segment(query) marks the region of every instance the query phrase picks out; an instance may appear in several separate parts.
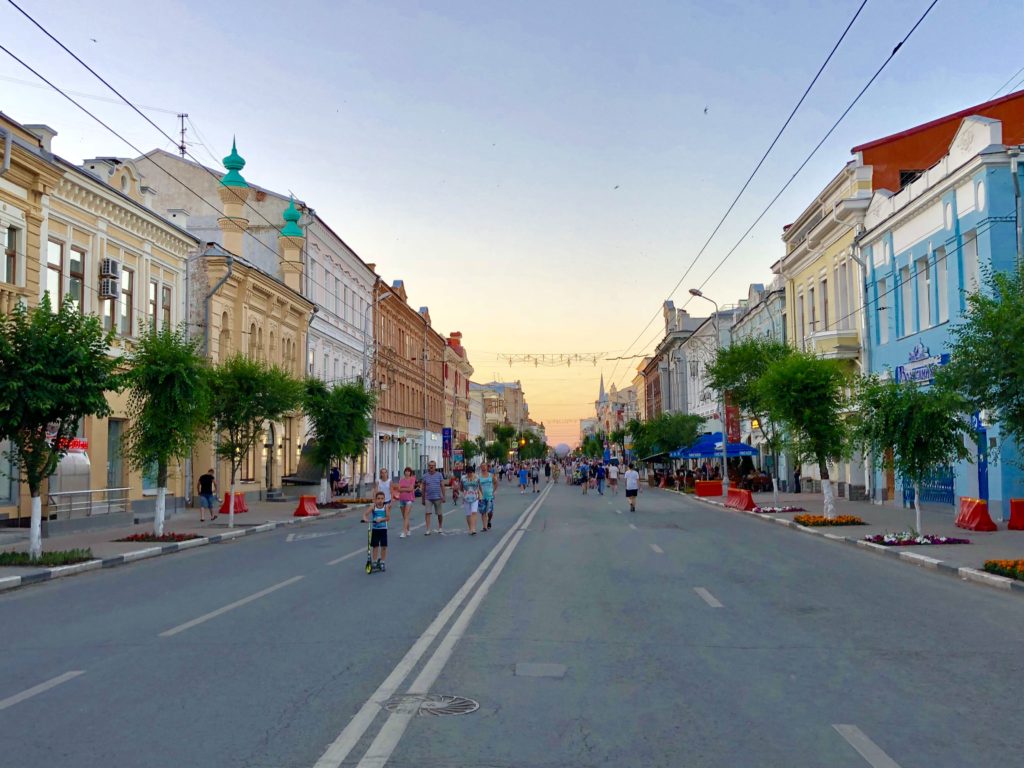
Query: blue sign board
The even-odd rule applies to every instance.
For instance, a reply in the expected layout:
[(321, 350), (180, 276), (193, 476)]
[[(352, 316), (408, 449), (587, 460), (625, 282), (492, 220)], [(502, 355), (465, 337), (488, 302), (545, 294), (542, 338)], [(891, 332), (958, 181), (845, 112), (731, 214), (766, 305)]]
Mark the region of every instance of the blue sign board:
[(907, 363), (896, 367), (895, 372), (895, 378), (898, 383), (909, 381), (917, 383), (928, 383), (934, 379), (935, 369), (948, 364), (950, 357), (948, 353), (931, 356), (929, 349), (922, 343), (918, 343), (912, 350), (908, 357)]
[(442, 450), (444, 456), (450, 456), (452, 452), (452, 428), (446, 427), (442, 429)]

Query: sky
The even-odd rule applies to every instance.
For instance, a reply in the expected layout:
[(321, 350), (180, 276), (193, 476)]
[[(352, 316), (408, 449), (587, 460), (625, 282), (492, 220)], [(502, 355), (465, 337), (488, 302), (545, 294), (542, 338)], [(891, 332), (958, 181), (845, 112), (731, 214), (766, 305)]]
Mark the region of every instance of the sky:
[[(578, 441), (578, 419), (593, 414), (600, 374), (619, 387), (630, 384), (637, 361), (608, 359), (650, 351), (660, 338), (660, 306), (682, 279), (672, 299), (697, 317), (711, 306), (687, 305), (687, 288), (699, 286), (723, 306), (745, 297), (749, 283), (770, 281), (783, 226), (798, 216), (850, 157), (850, 148), (1024, 86), (1024, 56), (1017, 54), (1024, 0), (964, 3), (941, 0), (821, 149), (715, 275), (708, 277), (927, 7), (931, 0), (870, 0), (782, 138), (703, 255), (693, 260), (859, 6), (862, 0), (741, 2), (727, 0), (606, 2), (452, 0), (432, 2), (261, 2), (16, 0), (22, 7), (174, 136), (179, 112), (189, 113), (191, 153), (209, 165), (226, 155), (235, 136), (251, 182), (305, 199), (386, 280), (404, 279), (412, 306), (428, 306), (437, 332), (461, 331), (478, 381), (521, 380), (533, 418), (545, 423), (550, 443)], [(86, 95), (79, 101), (141, 150), (172, 145), (6, 3), (0, 0), (2, 43), (62, 88)], [(58, 131), (53, 150), (71, 161), (102, 155), (134, 156), (133, 150), (0, 51), (0, 110), (22, 123), (46, 123)], [(591, 355), (597, 359), (561, 367), (507, 362), (507, 355)]]

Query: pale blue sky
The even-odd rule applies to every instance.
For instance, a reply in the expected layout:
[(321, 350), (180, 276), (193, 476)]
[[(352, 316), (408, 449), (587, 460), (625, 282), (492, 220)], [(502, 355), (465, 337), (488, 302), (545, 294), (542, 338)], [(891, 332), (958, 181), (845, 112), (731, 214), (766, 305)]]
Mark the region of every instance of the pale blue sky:
[[(601, 369), (608, 375), (615, 364), (566, 369), (502, 368), (494, 353), (604, 351), (617, 354), (638, 334), (697, 251), (854, 12), (860, 0), (833, 2), (350, 2), (297, 4), (256, 2), (77, 2), (22, 0), (25, 8), (130, 97), (142, 104), (189, 113), (216, 158), (224, 157), (235, 134), (251, 181), (305, 198), (385, 279), (405, 279), (413, 305), (428, 304), (438, 331), (462, 330), (479, 378), (522, 378), (535, 415), (550, 421), (587, 415)], [(1018, 46), (1024, 2), (940, 2), (875, 85), (705, 292), (727, 305), (746, 295), (747, 283), (770, 280), (770, 266), (781, 254), (780, 232), (848, 159), (850, 146), (988, 99), (1024, 62)], [(871, 1), (751, 188), (679, 292), (700, 283), (928, 5), (927, 0)], [(53, 93), (11, 81), (33, 77), (0, 54), (0, 109), (22, 122), (46, 122), (59, 131), (54, 150), (72, 160), (100, 154), (132, 155), (131, 150)], [(0, 3), (3, 42), (64, 88), (106, 96), (104, 88), (4, 3)], [(144, 149), (168, 144), (126, 107), (84, 98), (83, 102)], [(170, 134), (177, 128), (173, 114), (149, 113)], [(620, 364), (615, 379), (632, 378)], [(192, 152), (213, 164), (202, 146)]]

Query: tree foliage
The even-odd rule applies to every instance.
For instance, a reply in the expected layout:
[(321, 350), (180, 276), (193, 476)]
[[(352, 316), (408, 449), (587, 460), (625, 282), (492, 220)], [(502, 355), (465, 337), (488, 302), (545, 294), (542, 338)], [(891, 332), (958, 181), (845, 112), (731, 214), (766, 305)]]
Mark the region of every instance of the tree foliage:
[(516, 436), (516, 429), (511, 424), (506, 423), (494, 426), (494, 437), (495, 441), (502, 445), (507, 452), (510, 442)]
[(198, 353), (198, 342), (187, 339), (183, 329), (164, 328), (158, 331), (150, 330), (139, 338), (130, 356), (130, 367), (125, 376), (129, 389), (128, 412), (131, 420), (125, 435), (123, 455), (133, 469), (141, 471), (154, 464), (157, 468), (157, 485), (166, 488), (169, 462), (186, 458), (209, 427), (209, 366)]
[(609, 433), (609, 438), (612, 443), (619, 446), (621, 454), (624, 456), (625, 452), (625, 445), (627, 434), (627, 430), (624, 428), (616, 428)]
[(231, 480), (233, 484), (244, 457), (255, 445), (268, 421), (275, 421), (299, 405), (303, 394), (303, 385), (282, 369), (236, 354), (214, 368), (211, 375), (211, 417), (220, 437), (217, 454), (231, 463)]
[(345, 459), (357, 457), (363, 453), (366, 441), (370, 436), (370, 418), (376, 399), (374, 394), (358, 382), (337, 385), (329, 389), (320, 379), (309, 378), (305, 381), (302, 399), (303, 408), (309, 420), (312, 442), (310, 455), (315, 464), (320, 467), (325, 476), (331, 465), (339, 463)]
[(692, 445), (700, 435), (704, 422), (703, 417), (694, 414), (672, 413), (663, 413), (645, 423), (633, 418), (625, 427), (632, 438), (634, 454), (641, 459), (657, 453), (669, 452), (678, 448)]
[(544, 458), (548, 451), (547, 446), (536, 433), (528, 430), (520, 434), (518, 440), (518, 450), (520, 459), (527, 460)]
[(108, 354), (114, 339), (113, 333), (105, 333), (97, 316), (82, 316), (73, 302), (67, 301), (54, 313), (48, 292), (37, 307), (30, 309), (20, 304), (8, 315), (0, 317), (0, 440), (10, 440), (12, 447), (12, 459), (17, 463), (22, 480), (28, 484), (32, 496), (39, 496), (41, 483), (54, 472), (86, 416), (107, 416), (111, 410), (106, 397), (106, 392), (120, 390), (123, 385), (117, 359)]
[[(910, 382), (882, 381), (873, 376), (860, 380), (857, 392), (858, 411), (853, 435), (854, 443), (881, 465), (890, 449), (892, 464), (899, 475), (911, 481), (916, 491), (933, 470), (970, 457), (963, 438), (970, 433), (970, 424), (964, 414), (966, 403), (960, 395), (947, 389), (935, 386), (924, 388)], [(920, 531), (921, 525), (919, 515), (916, 528)]]
[(484, 453), (490, 462), (505, 462), (508, 457), (507, 447), (498, 441), (487, 444)]
[(602, 438), (598, 435), (587, 435), (580, 447), (581, 453), (588, 458), (600, 458), (603, 454), (604, 446)]
[(987, 273), (984, 281), (986, 289), (967, 296), (968, 310), (961, 321), (951, 329), (950, 361), (937, 377), (938, 382), (956, 390), (966, 399), (969, 411), (991, 410), (1000, 423), (1002, 434), (1020, 443), (1024, 440), (1024, 358), (1017, 351), (1024, 348), (1024, 271), (1024, 267), (1005, 272)]
[(474, 457), (481, 454), (480, 446), (476, 441), (465, 439), (458, 444), (458, 449), (461, 450), (465, 461), (467, 462), (471, 461)]

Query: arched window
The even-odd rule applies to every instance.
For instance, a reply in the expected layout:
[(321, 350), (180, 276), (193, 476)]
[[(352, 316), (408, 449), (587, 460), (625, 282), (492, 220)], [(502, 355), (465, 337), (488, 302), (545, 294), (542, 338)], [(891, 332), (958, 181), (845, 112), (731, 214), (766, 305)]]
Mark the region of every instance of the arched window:
[(257, 332), (257, 337), (258, 341), (257, 348), (257, 352), (259, 359), (264, 360), (265, 358), (265, 351), (263, 341), (263, 329), (259, 328)]
[(256, 359), (256, 352), (257, 332), (255, 322), (250, 325), (248, 345), (248, 356), (252, 359)]
[(221, 316), (220, 327), (220, 331), (218, 341), (217, 358), (220, 360), (226, 359), (231, 353), (231, 340), (229, 314), (225, 311)]

